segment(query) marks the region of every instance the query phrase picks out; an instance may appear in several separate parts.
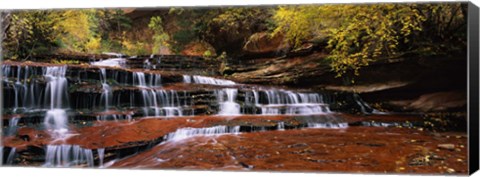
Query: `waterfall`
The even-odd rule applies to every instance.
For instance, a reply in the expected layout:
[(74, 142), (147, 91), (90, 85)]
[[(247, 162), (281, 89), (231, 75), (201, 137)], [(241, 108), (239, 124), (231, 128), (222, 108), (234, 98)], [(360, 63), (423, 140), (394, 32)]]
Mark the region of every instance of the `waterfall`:
[[(237, 95), (238, 91), (237, 89), (227, 88), (225, 89), (224, 89), (216, 91), (217, 99), (219, 103), (219, 106), (220, 110), (218, 114), (221, 115), (239, 115), (240, 113), (240, 106), (239, 104), (235, 102)], [(227, 99), (225, 101), (225, 97), (226, 95)]]
[[(133, 84), (138, 86), (139, 87), (144, 87), (142, 88), (151, 87), (158, 87), (162, 86), (161, 79), (161, 75), (159, 74), (149, 74), (145, 75), (145, 73), (141, 72), (133, 72)], [(149, 79), (146, 79), (147, 78)]]
[(20, 118), (16, 117), (12, 118), (9, 121), (9, 125), (7, 135), (11, 135), (15, 134)]
[(133, 72), (133, 83), (137, 85), (138, 86), (143, 87), (147, 87), (145, 79), (145, 73), (141, 72)]
[(280, 131), (284, 131), (285, 130), (285, 126), (284, 122), (278, 122), (277, 127), (278, 130)]
[(44, 166), (51, 167), (68, 167), (80, 165), (85, 164), (92, 168), (94, 164), (93, 154), (91, 149), (84, 149), (77, 145), (48, 145), (47, 147), (45, 159), (47, 160)]
[[(182, 106), (188, 104), (189, 100), (184, 100), (185, 103), (182, 104), (180, 97), (177, 91), (173, 90), (160, 90), (142, 89), (141, 94), (142, 92), (142, 96), (143, 106), (144, 114), (148, 116), (152, 115), (155, 116), (165, 116), (169, 117), (174, 116), (182, 116), (184, 115)], [(151, 114), (150, 112), (153, 108), (154, 114)], [(188, 98), (185, 94), (185, 99)]]
[(6, 165), (12, 165), (14, 162), (15, 157), (16, 153), (16, 148), (11, 148), (11, 149), (8, 156), (6, 161)]
[(260, 109), (260, 114), (265, 115), (278, 115), (282, 114), (291, 115), (303, 115), (322, 114), (331, 112), (328, 106), (324, 103), (321, 95), (317, 93), (297, 93), (292, 91), (278, 90), (255, 90), (246, 93), (245, 104), (252, 106)]
[(213, 135), (232, 134), (239, 134), (240, 132), (240, 126), (231, 127), (225, 126), (214, 126), (216, 127), (202, 128), (189, 128), (191, 127), (177, 129), (175, 132), (165, 135), (164, 139), (168, 141), (178, 141), (192, 137), (197, 136), (209, 136)]
[[(31, 82), (29, 78), (35, 74), (32, 67), (26, 66), (17, 66), (16, 71), (12, 66), (8, 65), (2, 65), (2, 79), (6, 85), (13, 89), (13, 93), (5, 94), (3, 96), (8, 98), (3, 100), (11, 100), (14, 102), (9, 104), (4, 102), (4, 108), (9, 106), (13, 106), (13, 112), (17, 112), (20, 109), (26, 109), (24, 110), (32, 109), (41, 107), (34, 101), (39, 100), (39, 95), (35, 93), (41, 88), (37, 88), (36, 83)], [(14, 77), (14, 80), (10, 80), (9, 76), (10, 77)], [(6, 87), (4, 84), (4, 89)]]
[(132, 115), (122, 115), (110, 114), (108, 115), (100, 115), (96, 116), (97, 121), (104, 121), (113, 120), (115, 121), (120, 120), (124, 120), (131, 121), (132, 119)]
[(68, 119), (67, 114), (64, 108), (68, 106), (67, 80), (65, 77), (67, 66), (55, 66), (53, 67), (47, 67), (44, 71), (44, 76), (48, 81), (45, 94), (47, 98), (50, 97), (49, 101), (50, 106), (50, 110), (47, 111), (44, 122), (46, 128), (50, 131), (54, 131), (54, 136), (59, 137), (63, 137), (68, 131)]
[(159, 87), (163, 85), (162, 84), (161, 75), (159, 74), (151, 74), (148, 81), (149, 86), (155, 87)]
[(100, 78), (102, 85), (102, 89), (103, 91), (101, 95), (101, 102), (105, 102), (105, 108), (107, 111), (112, 103), (112, 90), (109, 84), (107, 84), (107, 78), (106, 69), (104, 68), (100, 68)]
[(50, 99), (45, 101), (49, 101), (50, 105), (50, 109), (59, 108), (63, 108), (68, 105), (67, 81), (65, 77), (65, 75), (67, 67), (65, 66), (54, 66), (52, 67), (46, 67), (46, 69), (44, 73), (44, 77), (46, 78), (48, 82), (46, 88), (46, 98), (50, 97)]
[(183, 75), (183, 82), (186, 83), (192, 83), (192, 77), (188, 75)]
[(68, 131), (68, 117), (66, 111), (62, 109), (52, 109), (47, 111), (44, 122), (46, 129), (50, 131), (53, 131), (55, 137), (59, 137), (60, 138), (64, 136)]
[[(194, 75), (193, 78), (194, 83), (201, 84), (219, 85), (224, 85), (222, 86), (229, 85), (235, 85), (236, 83), (232, 81), (223, 79), (218, 79), (210, 77)], [(190, 78), (190, 82), (187, 83), (191, 83), (191, 79)], [(184, 82), (185, 80), (185, 75), (184, 77)]]
[(90, 63), (90, 64), (95, 66), (99, 66), (116, 67), (122, 67), (126, 66), (126, 59), (122, 58), (111, 58), (113, 59), (109, 59), (93, 62)]
[[(168, 117), (177, 116), (184, 116), (181, 102), (177, 91), (173, 90), (157, 90), (150, 88), (153, 87), (161, 86), (161, 74), (151, 74), (148, 78), (146, 83), (146, 77), (144, 73), (140, 72), (134, 72), (133, 74), (134, 84), (141, 88), (141, 92), (143, 104), (143, 109), (144, 115), (149, 116), (164, 116)], [(150, 114), (152, 108), (154, 113), (155, 114)]]
[(332, 129), (346, 128), (348, 127), (348, 123), (308, 123), (307, 127), (310, 128), (334, 128)]
[(104, 158), (105, 148), (100, 148), (98, 149), (97, 150), (97, 151), (99, 159), (99, 167), (103, 167), (104, 162)]

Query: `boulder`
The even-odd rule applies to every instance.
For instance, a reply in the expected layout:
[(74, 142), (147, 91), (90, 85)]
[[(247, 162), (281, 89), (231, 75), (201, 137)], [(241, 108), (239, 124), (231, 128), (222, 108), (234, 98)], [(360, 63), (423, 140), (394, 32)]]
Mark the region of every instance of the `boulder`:
[(214, 47), (208, 43), (203, 41), (193, 41), (186, 45), (182, 51), (181, 52), (182, 55), (188, 55), (199, 56), (212, 57), (216, 56), (216, 52)]
[(249, 37), (249, 39), (245, 44), (243, 48), (243, 51), (253, 54), (258, 54), (275, 53), (288, 51), (290, 47), (287, 42), (285, 42), (283, 34), (278, 33), (274, 35), (271, 34), (267, 32), (258, 32), (260, 33), (255, 33)]

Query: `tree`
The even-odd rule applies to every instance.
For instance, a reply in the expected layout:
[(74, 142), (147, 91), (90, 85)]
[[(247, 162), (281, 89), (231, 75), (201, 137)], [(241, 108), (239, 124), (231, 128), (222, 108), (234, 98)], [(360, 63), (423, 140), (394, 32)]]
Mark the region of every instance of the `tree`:
[(4, 50), (4, 56), (11, 58), (15, 58), (28, 59), (30, 56), (41, 53), (47, 53), (56, 47), (55, 40), (55, 35), (56, 37), (54, 26), (56, 22), (57, 18), (56, 14), (49, 11), (35, 10), (30, 11), (20, 11), (12, 12), (10, 18), (10, 23), (6, 30), (6, 38), (2, 44)]
[(300, 46), (305, 41), (318, 36), (328, 38), (328, 47), (330, 50), (329, 60), (330, 58), (332, 68), (337, 74), (337, 76), (341, 76), (347, 72), (352, 70), (357, 76), (359, 69), (382, 56), (394, 55), (397, 51), (398, 44), (408, 42), (414, 32), (421, 30), (421, 24), (425, 19), (415, 5), (411, 4), (381, 4), (361, 5), (357, 4), (355, 5), (325, 5), (317, 6), (313, 5), (305, 6), (285, 6), (278, 9), (274, 17), (277, 27), (274, 32), (281, 32), (285, 33), (286, 39), (296, 47)]
[(153, 39), (154, 43), (153, 49), (152, 53), (157, 53), (161, 51), (162, 50), (170, 50), (170, 46), (169, 42), (170, 38), (168, 34), (164, 31), (162, 18), (159, 16), (155, 16), (150, 19), (150, 22), (148, 26), (150, 29), (154, 31)]

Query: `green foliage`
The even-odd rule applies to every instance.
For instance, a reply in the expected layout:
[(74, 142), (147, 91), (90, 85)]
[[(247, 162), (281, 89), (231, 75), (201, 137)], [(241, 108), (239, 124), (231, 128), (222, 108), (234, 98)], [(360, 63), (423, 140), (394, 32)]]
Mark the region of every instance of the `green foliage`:
[(211, 58), (213, 56), (211, 51), (210, 50), (206, 50), (203, 54), (203, 57), (207, 58)]
[(331, 62), (332, 69), (340, 76), (349, 71), (353, 71), (356, 76), (359, 69), (382, 56), (389, 56), (395, 54), (400, 43), (406, 43), (413, 33), (421, 30), (421, 24), (425, 19), (417, 9), (415, 5), (407, 4), (383, 4), (361, 5), (356, 5), (332, 5), (280, 7), (274, 17), (277, 22), (278, 28), (273, 32), (284, 32), (288, 41), (297, 47), (307, 40), (317, 36), (326, 36), (328, 39), (328, 48), (331, 50), (329, 58)]
[[(94, 30), (97, 28), (96, 24), (91, 17), (93, 14), (92, 10), (66, 10), (58, 12), (59, 16), (59, 21), (54, 25), (54, 29), (58, 32), (58, 39), (61, 40), (68, 50), (75, 51), (86, 51), (86, 44), (90, 41), (95, 41), (95, 34)], [(92, 45), (89, 46), (92, 47)]]
[(324, 26), (321, 22), (328, 19), (323, 17), (324, 13), (320, 12), (322, 6), (315, 6), (312, 5), (308, 6), (289, 6), (279, 7), (275, 14), (273, 18), (276, 23), (277, 27), (272, 31), (275, 33), (284, 33), (287, 41), (291, 44), (296, 47), (301, 46), (302, 42), (310, 38), (314, 35), (318, 34)]
[(173, 49), (176, 53), (182, 50), (184, 46), (193, 41), (197, 39), (198, 39), (198, 35), (197, 30), (199, 29), (193, 28), (195, 27), (191, 28), (196, 24), (192, 24), (190, 20), (186, 20), (182, 19), (178, 21), (177, 20), (177, 25), (178, 25), (180, 29), (173, 34), (172, 38), (174, 42)]
[(121, 43), (122, 47), (122, 51), (124, 54), (132, 56), (137, 55), (146, 55), (151, 54), (150, 51), (147, 50), (146, 43), (138, 41), (132, 41), (125, 37), (125, 33), (123, 33), (122, 41)]
[(3, 47), (5, 50), (5, 56), (11, 58), (27, 58), (33, 55), (52, 53), (57, 51), (97, 53), (112, 50), (108, 47), (119, 45), (104, 45), (112, 43), (108, 33), (129, 28), (129, 22), (121, 10), (84, 9), (80, 10), (75, 10), (33, 10), (12, 12), (10, 20), (10, 24), (6, 32), (6, 38)]
[(53, 62), (51, 63), (58, 64), (80, 64), (81, 62), (77, 60), (66, 60), (56, 59), (51, 61)]
[(150, 19), (150, 23), (148, 24), (149, 30), (150, 28), (153, 32), (154, 30), (153, 41), (153, 49), (152, 53), (157, 53), (164, 48), (170, 49), (170, 43), (169, 45), (170, 36), (164, 30), (162, 24), (163, 26), (163, 23), (162, 18), (158, 16), (155, 16)]
[(55, 31), (53, 27), (56, 22), (56, 14), (46, 11), (33, 10), (31, 11), (18, 11), (11, 14), (10, 24), (6, 32), (6, 39), (4, 40), (3, 47), (6, 57), (26, 59), (31, 56), (41, 53), (47, 53), (56, 46), (55, 41)]
[(366, 66), (371, 62), (383, 56), (391, 56), (396, 55), (397, 49), (400, 43), (407, 43), (410, 36), (413, 32), (421, 30), (421, 22), (426, 19), (421, 16), (419, 11), (413, 8), (415, 5), (387, 4), (383, 5), (366, 5), (362, 6), (358, 5), (347, 8), (355, 14), (346, 14), (347, 21), (337, 28), (328, 30), (330, 38), (328, 42), (328, 46), (331, 50), (330, 56), (333, 61), (332, 68), (337, 72), (338, 76), (345, 74), (349, 69), (353, 70), (355, 75), (359, 75), (358, 71), (361, 67)]

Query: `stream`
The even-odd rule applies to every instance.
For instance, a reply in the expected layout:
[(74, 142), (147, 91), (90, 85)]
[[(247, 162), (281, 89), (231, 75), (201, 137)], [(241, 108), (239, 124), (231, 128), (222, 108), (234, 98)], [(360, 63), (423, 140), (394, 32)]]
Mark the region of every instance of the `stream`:
[[(119, 58), (93, 62), (88, 65), (63, 65), (35, 62), (4, 62), (2, 66), (3, 98), (2, 165), (54, 167), (125, 168), (143, 168), (249, 170), (327, 171), (418, 173), (445, 173), (454, 169), (456, 173), (467, 173), (467, 138), (464, 132), (446, 132), (434, 133), (425, 130), (422, 118), (415, 115), (380, 112), (372, 108), (357, 95), (345, 93), (334, 93), (320, 90), (291, 88), (277, 86), (244, 84), (226, 79), (210, 72), (203, 72), (193, 66), (182, 68), (163, 56), (127, 59)], [(364, 114), (345, 113), (342, 108), (344, 104), (356, 105)], [(441, 144), (455, 144), (453, 149), (437, 148)]]

